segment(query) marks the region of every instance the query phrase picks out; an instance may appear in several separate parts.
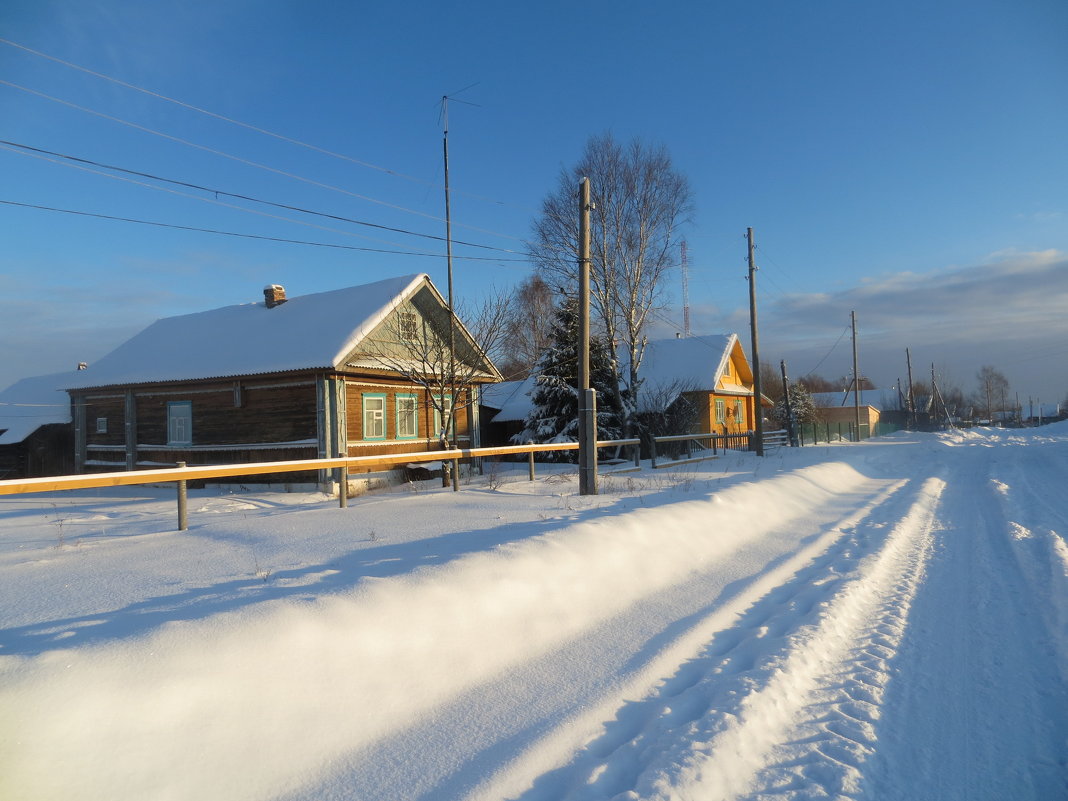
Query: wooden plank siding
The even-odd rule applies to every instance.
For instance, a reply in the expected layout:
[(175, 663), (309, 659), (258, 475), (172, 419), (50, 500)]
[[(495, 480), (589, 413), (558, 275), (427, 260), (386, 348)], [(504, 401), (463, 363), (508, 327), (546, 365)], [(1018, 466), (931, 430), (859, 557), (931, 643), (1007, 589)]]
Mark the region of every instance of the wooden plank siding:
[[(279, 376), (258, 380), (217, 380), (187, 381), (177, 385), (156, 385), (72, 392), (83, 417), (84, 444), (79, 446), (78, 472), (94, 472), (157, 468), (183, 462), (190, 466), (322, 458), (338, 455), (320, 450), (342, 451), (351, 456), (384, 453), (412, 453), (440, 449), (434, 409), (424, 389), (397, 378), (385, 376), (364, 377), (328, 372), (288, 377)], [(192, 446), (168, 445), (168, 403), (188, 402), (191, 410)], [(385, 396), (385, 438), (371, 440), (364, 436), (363, 395)], [(414, 396), (417, 402), (417, 437), (398, 438), (397, 396)], [(468, 389), (458, 389), (456, 423), (460, 447), (471, 446), (472, 414), (467, 404)], [(329, 476), (317, 473), (257, 475), (253, 480), (261, 482), (310, 483), (329, 481)], [(329, 397), (334, 382), (343, 383), (342, 398), (331, 404)], [(127, 440), (125, 420), (130, 419), (136, 440), (131, 445)], [(106, 419), (106, 431), (97, 431), (97, 418)], [(128, 416), (127, 401), (132, 398), (132, 415)], [(320, 427), (337, 433), (326, 437)], [(137, 454), (129, 465), (127, 453)], [(235, 484), (249, 477), (234, 477)], [(375, 472), (373, 467), (356, 472)]]
[[(85, 472), (131, 468), (142, 469), (185, 462), (194, 465), (316, 458), (317, 429), (314, 379), (307, 376), (288, 380), (248, 381), (217, 380), (184, 382), (181, 386), (156, 385), (132, 388), (122, 392), (92, 391), (76, 394), (84, 411), (84, 445), (79, 461)], [(169, 445), (168, 404), (188, 401), (191, 410), (192, 446)], [(284, 477), (284, 481), (316, 481), (316, 475), (300, 476), (289, 474)], [(133, 443), (127, 437), (126, 420), (131, 420)], [(97, 419), (106, 419), (106, 431), (98, 431)], [(136, 454), (132, 465), (127, 465), (127, 452)], [(127, 410), (128, 398), (134, 409)]]
[[(380, 453), (412, 453), (440, 449), (434, 406), (429, 402), (427, 390), (398, 380), (381, 379), (361, 380), (350, 378), (345, 384), (347, 416), (346, 425), (347, 453), (352, 456)], [(365, 437), (364, 424), (364, 396), (384, 396), (385, 404), (384, 412), (385, 436), (380, 439)], [(398, 437), (397, 395), (414, 396), (417, 404), (417, 435), (413, 438)], [(460, 445), (464, 448), (469, 441), (471, 429), (470, 410), (466, 405), (467, 391), (459, 388), (455, 418)], [(372, 468), (367, 468), (357, 472), (371, 472)]]

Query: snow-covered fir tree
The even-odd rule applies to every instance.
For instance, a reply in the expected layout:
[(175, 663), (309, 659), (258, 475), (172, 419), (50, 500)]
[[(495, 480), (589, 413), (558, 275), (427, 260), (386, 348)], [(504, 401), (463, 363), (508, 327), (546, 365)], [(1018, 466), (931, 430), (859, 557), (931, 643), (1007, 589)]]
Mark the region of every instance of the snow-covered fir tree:
[[(539, 360), (533, 371), (536, 383), (532, 396), (533, 407), (525, 422), (524, 430), (513, 436), (511, 441), (521, 444), (530, 441), (537, 443), (573, 442), (578, 441), (578, 390), (579, 319), (577, 298), (567, 298), (557, 308), (551, 334), (551, 344)], [(600, 337), (590, 337), (590, 381), (597, 394), (597, 440), (618, 439), (621, 435), (621, 414), (612, 406), (615, 393), (611, 391), (613, 375), (607, 343)], [(557, 459), (573, 460), (573, 452), (558, 452)], [(552, 459), (552, 453), (543, 455)]]
[[(790, 382), (788, 390), (794, 420), (798, 423), (805, 423), (814, 422), (817, 417), (817, 411), (813, 401), (805, 385), (799, 382)], [(780, 424), (785, 425), (787, 420), (786, 403), (785, 395), (775, 402), (771, 415)]]

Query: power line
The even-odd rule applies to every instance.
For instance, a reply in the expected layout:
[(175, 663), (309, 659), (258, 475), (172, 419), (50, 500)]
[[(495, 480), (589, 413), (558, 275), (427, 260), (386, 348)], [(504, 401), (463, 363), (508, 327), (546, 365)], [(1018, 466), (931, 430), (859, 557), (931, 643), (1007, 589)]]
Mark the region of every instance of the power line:
[[(347, 190), (341, 187), (321, 182), (239, 156), (169, 134), (111, 115), (4, 80), (0, 79), (0, 85), (4, 85), (123, 125), (150, 134), (249, 166), (257, 168), (320, 188), (341, 193), (352, 197), (399, 211), (416, 215), (442, 223), (443, 219), (431, 214), (411, 209)], [(469, 225), (457, 223), (459, 226), (493, 236), (520, 241), (524, 241), (517, 237)]]
[[(7, 39), (0, 38), (0, 42), (93, 76), (176, 105), (249, 130), (332, 157), (403, 179), (428, 186), (437, 186), (434, 183), (340, 153), (217, 113), (145, 88), (45, 53)], [(472, 193), (459, 192), (462, 194), (499, 205), (510, 205), (502, 201)]]
[(815, 372), (832, 353), (844, 337), (846, 332), (850, 331), (850, 326), (846, 325), (844, 328), (838, 339), (831, 347), (829, 351), (825, 355), (811, 370), (807, 371), (804, 375), (813, 375)]
[[(80, 164), (88, 165), (197, 190), (283, 209), (392, 232), (439, 241), (445, 241), (445, 237), (417, 232), (408, 230), (308, 209), (297, 206), (275, 202), (183, 181), (134, 170), (5, 140), (0, 139), (0, 146), (4, 146), (51, 156)], [(527, 255), (518, 251), (459, 240), (452, 240), (455, 244), (513, 254)], [(226, 205), (232, 208), (242, 209), (241, 207)], [(136, 181), (138, 185), (149, 186)]]
[[(309, 241), (242, 233), (131, 218), (47, 206), (0, 199), (0, 204), (94, 218), (133, 223), (164, 228), (275, 242), (394, 255), (416, 256), (435, 258), (444, 258), (443, 254), (407, 251), (400, 251)], [(454, 256), (456, 258), (472, 261), (515, 262), (529, 263), (529, 259), (509, 259), (492, 257)]]

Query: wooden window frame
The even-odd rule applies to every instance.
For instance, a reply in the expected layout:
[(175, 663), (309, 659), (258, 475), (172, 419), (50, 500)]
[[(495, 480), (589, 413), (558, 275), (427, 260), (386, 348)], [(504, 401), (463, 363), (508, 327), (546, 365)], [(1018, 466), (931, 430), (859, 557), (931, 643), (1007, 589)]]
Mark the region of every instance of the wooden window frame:
[[(394, 397), (395, 403), (395, 437), (399, 440), (410, 440), (419, 438), (419, 408), (418, 395), (414, 393), (396, 393)], [(407, 415), (414, 431), (409, 434), (403, 434), (404, 428), (402, 422)], [(412, 401), (412, 407), (406, 415), (402, 410), (402, 401)]]
[[(449, 440), (456, 425), (456, 419), (455, 410), (453, 407), (453, 397), (451, 393), (447, 393), (443, 395), (434, 395), (435, 399), (439, 401), (444, 399), (450, 412), (450, 430), (445, 433), (445, 438)], [(434, 417), (435, 429), (434, 434), (436, 438), (440, 439), (442, 430), (442, 412), (435, 403), (434, 412)]]
[(715, 415), (717, 424), (722, 424), (726, 423), (726, 404), (724, 399), (720, 398), (714, 399), (715, 405)]
[[(387, 439), (386, 411), (387, 403), (387, 395), (384, 393), (362, 393), (361, 400), (362, 440), (380, 441)], [(381, 410), (378, 411), (379, 419), (381, 423), (381, 436), (369, 436), (367, 423), (369, 411), (374, 412), (375, 410), (368, 410), (368, 400), (381, 400)]]
[(418, 317), (414, 312), (399, 311), (397, 314), (397, 328), (401, 341), (406, 342), (415, 342), (418, 336)]
[(182, 401), (167, 401), (167, 443), (169, 447), (178, 447), (189, 446), (193, 445), (192, 422), (192, 401), (186, 400)]

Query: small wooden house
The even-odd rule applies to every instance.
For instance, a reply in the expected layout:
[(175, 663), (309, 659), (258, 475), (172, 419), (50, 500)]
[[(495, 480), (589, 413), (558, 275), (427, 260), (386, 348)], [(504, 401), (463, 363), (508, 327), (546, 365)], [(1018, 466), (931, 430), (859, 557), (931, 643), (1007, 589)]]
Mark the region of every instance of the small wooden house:
[[(736, 334), (654, 340), (647, 343), (639, 371), (638, 415), (654, 434), (700, 433), (745, 433), (755, 428), (753, 374)], [(521, 382), (512, 382), (493, 389), (484, 408), (495, 413), (485, 421), (484, 431), (500, 440), (521, 429), (532, 408), (531, 397), (536, 386), (536, 375)], [(764, 407), (772, 405), (765, 399)]]
[[(455, 427), (446, 432), (461, 447), (478, 446), (477, 398), (479, 385), (500, 380), (500, 375), (460, 321), (455, 323), (455, 379), (447, 381), (450, 317), (446, 302), (425, 273), (287, 299), (283, 288), (273, 284), (264, 289), (265, 300), (159, 320), (78, 375), (78, 383), (68, 387), (73, 404), (75, 465), (78, 471), (129, 470), (186, 463), (192, 465), (272, 461), (424, 451), (440, 448), (450, 417)], [(277, 474), (273, 480), (287, 483), (328, 482), (325, 474)]]
[(655, 340), (647, 343), (639, 371), (640, 385), (638, 396), (641, 411), (648, 415), (665, 414), (676, 417), (682, 429), (676, 433), (699, 433), (708, 432), (738, 434), (754, 430), (755, 424), (753, 373), (736, 333)]
[(0, 393), (0, 479), (28, 478), (61, 475), (73, 472), (73, 435), (69, 397), (61, 390), (74, 373), (60, 373), (23, 379), (15, 383)]

